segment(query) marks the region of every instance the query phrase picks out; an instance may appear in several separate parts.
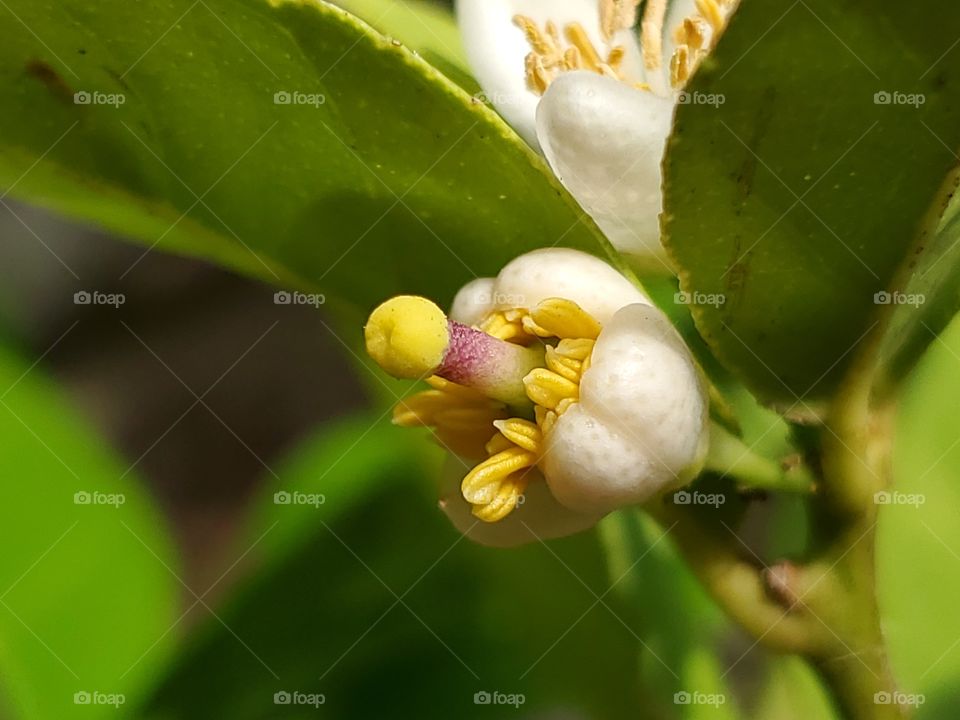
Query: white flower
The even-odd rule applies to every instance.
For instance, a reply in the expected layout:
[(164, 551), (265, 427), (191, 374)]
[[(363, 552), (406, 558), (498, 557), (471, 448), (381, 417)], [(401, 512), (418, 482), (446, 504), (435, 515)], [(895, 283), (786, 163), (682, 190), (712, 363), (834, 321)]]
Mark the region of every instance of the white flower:
[(723, 27), (734, 0), (675, 0), (668, 9), (666, 0), (646, 0), (639, 42), (633, 28), (639, 0), (457, 0), (457, 14), (468, 58), (486, 96), (523, 138), (543, 152), (555, 174), (618, 250), (650, 269), (667, 269), (666, 257), (659, 241), (659, 214), (662, 210), (660, 165), (678, 92)]
[(667, 319), (638, 288), (611, 267), (593, 256), (569, 249), (543, 249), (523, 255), (505, 266), (497, 277), (472, 281), (457, 294), (448, 320), (423, 298), (396, 298), (375, 309), (365, 329), (370, 354), (389, 372), (410, 377), (429, 375), (432, 389), (402, 402), (394, 413), (397, 424), (429, 426), (458, 459), (448, 464), (440, 505), (458, 528), (480, 543), (504, 546), (564, 535), (590, 527), (603, 515), (622, 506), (642, 503), (688, 482), (700, 471), (707, 448), (708, 405), (703, 383), (688, 349)]

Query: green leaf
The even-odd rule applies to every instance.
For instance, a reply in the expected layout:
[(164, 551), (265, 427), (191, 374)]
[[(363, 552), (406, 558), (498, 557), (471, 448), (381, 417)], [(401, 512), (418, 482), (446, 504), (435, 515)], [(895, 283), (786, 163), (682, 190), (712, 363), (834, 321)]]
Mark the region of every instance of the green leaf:
[[(616, 617), (595, 601), (608, 585), (598, 544), (593, 534), (507, 551), (497, 551), (465, 541), (437, 509), (433, 472), (420, 455), (422, 437), (365, 415), (320, 433), (277, 469), (282, 488), (326, 495), (323, 504), (275, 504), (272, 491), (265, 496), (241, 553), (255, 543), (253, 571), (218, 612), (224, 623), (208, 622), (165, 681), (147, 717), (180, 719), (222, 717), (243, 720), (279, 716), (272, 695), (281, 691), (324, 694), (321, 708), (283, 708), (282, 717), (378, 718), (395, 717), (483, 719), (497, 716), (497, 709), (474, 703), (474, 694), (483, 690), (525, 694), (522, 712), (533, 715), (575, 709), (599, 720), (636, 715), (635, 638)], [(239, 647), (238, 636), (256, 656)], [(600, 651), (603, 662), (588, 660)], [(512, 706), (499, 711), (516, 714)]]
[(960, 444), (957, 431), (956, 409), (960, 401), (960, 323), (954, 322), (941, 339), (934, 343), (906, 387), (902, 402), (894, 455), (894, 485), (880, 510), (877, 541), (878, 594), (893, 671), (904, 694), (925, 696), (916, 717), (925, 720), (944, 720), (955, 717), (960, 688), (960, 616), (956, 611), (956, 599), (960, 594), (960, 523), (956, 520), (960, 499)]
[(129, 710), (142, 697), (158, 667), (168, 658), (178, 611), (180, 587), (171, 543), (158, 512), (135, 481), (128, 465), (112, 455), (39, 371), (0, 346), (0, 520), (6, 541), (0, 560), (0, 667), (5, 718), (41, 719), (117, 717), (114, 706), (93, 701), (89, 705), (75, 704), (74, 693), (125, 695), (124, 710)]
[(778, 655), (770, 658), (768, 667), (765, 674), (763, 690), (756, 706), (748, 716), (757, 720), (775, 718), (779, 720), (817, 718), (821, 720), (831, 720), (839, 718), (831, 699), (813, 670), (800, 657), (793, 655)]
[[(201, 3), (174, 0), (144, 9), (120, 0), (92, 3), (70, 0), (43, 7), (27, 0), (11, 0), (2, 10), (12, 16), (0, 29), (0, 184), (14, 196), (129, 235), (153, 249), (199, 256), (267, 280), (346, 298), (367, 306), (395, 292), (421, 292), (445, 302), (466, 279), (495, 273), (508, 259), (533, 248), (557, 243), (603, 254), (608, 246), (542, 162), (489, 108), (479, 103), (399, 42), (395, 43), (337, 7), (307, 0), (219, 0)], [(301, 93), (302, 104), (275, 104), (275, 93)], [(76, 92), (90, 92), (91, 104), (76, 104)]]
[(881, 350), (881, 376), (878, 381), (884, 389), (895, 388), (905, 378), (928, 347), (947, 326), (960, 308), (960, 203), (954, 202), (944, 217), (929, 246), (918, 259), (910, 278), (899, 295), (889, 297), (896, 305), (890, 327)]
[(353, 13), (379, 31), (399, 40), (464, 88), (472, 92), (479, 89), (467, 63), (458, 28), (451, 12), (423, 0), (336, 0), (335, 4)]
[(735, 699), (720, 657), (721, 648), (734, 634), (733, 627), (682, 561), (672, 544), (668, 531), (640, 511), (624, 511), (608, 516), (600, 526), (615, 591), (624, 606), (639, 620), (639, 645), (641, 684), (647, 697), (648, 716), (688, 720), (737, 718)]
[(665, 241), (680, 269), (682, 286), (688, 291), (726, 296), (723, 304), (693, 308), (698, 327), (718, 356), (764, 399), (798, 415), (815, 415), (837, 384), (856, 345), (873, 323), (875, 293), (892, 287), (935, 224), (945, 177), (957, 162), (951, 149), (960, 147), (960, 103), (956, 102), (960, 72), (960, 51), (955, 44), (960, 7), (924, 0), (905, 13), (902, 3), (884, 0), (865, 9), (851, 2), (814, 1), (743, 3), (712, 56), (704, 63), (687, 89), (689, 103), (679, 105), (665, 163)]

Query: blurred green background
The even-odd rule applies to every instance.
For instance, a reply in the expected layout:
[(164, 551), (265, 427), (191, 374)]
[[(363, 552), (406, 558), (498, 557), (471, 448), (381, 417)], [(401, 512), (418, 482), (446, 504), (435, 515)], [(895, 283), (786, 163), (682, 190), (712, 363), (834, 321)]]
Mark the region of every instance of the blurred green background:
[[(274, 305), (273, 289), (187, 260), (151, 254), (115, 289), (128, 297), (120, 308), (74, 305), (77, 283), (15, 218), (4, 216), (3, 349), (1, 354), (2, 511), (8, 540), (0, 580), (0, 697), (3, 717), (271, 718), (276, 717), (423, 718), (828, 717), (819, 685), (798, 661), (770, 656), (724, 620), (673, 556), (669, 535), (633, 513), (621, 513), (581, 536), (511, 551), (486, 550), (460, 538), (435, 507), (435, 473), (441, 459), (425, 435), (390, 427), (385, 389), (347, 348), (358, 340), (359, 325), (335, 335), (334, 309)], [(923, 494), (924, 504), (885, 507), (880, 519), (881, 598), (893, 659), (905, 689), (925, 696), (920, 718), (950, 718), (960, 686), (960, 618), (954, 608), (960, 570), (957, 475), (960, 469), (956, 408), (960, 402), (960, 324), (955, 324), (927, 355), (904, 398), (895, 463), (899, 491)], [(17, 204), (14, 210), (87, 277), (115, 277), (140, 251)], [(802, 542), (802, 513), (762, 502), (744, 538), (760, 544), (773, 537), (786, 551)], [(728, 702), (718, 707), (674, 705), (673, 692), (723, 692)], [(520, 708), (474, 704), (476, 692), (523, 694)], [(275, 504), (275, 491), (323, 494), (317, 507)], [(123, 694), (120, 707), (76, 704), (75, 693)], [(323, 695), (317, 707), (276, 705), (277, 692)], [(75, 493), (101, 493), (99, 503), (82, 504)]]
[[(388, 408), (401, 386), (386, 382), (359, 359), (360, 318), (334, 300), (318, 308), (275, 304), (273, 288), (198, 262), (153, 252), (7, 199), (0, 210), (0, 431), (0, 505), (7, 543), (0, 564), (0, 718), (264, 719), (269, 718), (523, 718), (531, 720), (650, 718), (829, 718), (833, 714), (815, 677), (799, 660), (772, 655), (725, 620), (676, 557), (669, 533), (636, 512), (621, 512), (581, 536), (504, 552), (477, 547), (457, 535), (436, 507), (436, 474), (442, 459), (425, 434), (392, 428)], [(895, 671), (905, 692), (922, 695), (918, 718), (953, 718), (960, 698), (960, 501), (960, 323), (932, 345), (903, 399), (895, 459), (896, 489), (923, 499), (882, 509), (879, 530), (880, 599)], [(804, 545), (804, 511), (794, 500), (754, 502), (742, 538), (747, 545), (788, 555)], [(775, 457), (786, 446), (780, 425), (741, 397), (746, 435)], [(104, 287), (126, 298), (120, 307), (77, 305), (74, 293)], [(316, 506), (277, 503), (277, 492), (315, 495)], [(717, 705), (682, 703), (685, 692), (718, 696)], [(485, 692), (513, 696), (515, 704), (484, 704)]]

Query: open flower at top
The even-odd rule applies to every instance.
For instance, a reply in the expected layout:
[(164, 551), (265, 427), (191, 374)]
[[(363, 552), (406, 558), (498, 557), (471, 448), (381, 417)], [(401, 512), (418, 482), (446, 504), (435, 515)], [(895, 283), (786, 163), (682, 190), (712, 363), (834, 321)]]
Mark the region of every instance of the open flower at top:
[(735, 0), (675, 0), (646, 0), (638, 40), (635, 28), (640, 0), (457, 0), (457, 14), (469, 61), (486, 95), (508, 122), (533, 146), (541, 148), (556, 175), (617, 249), (648, 269), (669, 269), (659, 238), (659, 214), (662, 208), (660, 165), (679, 91), (720, 35)]
[(428, 299), (406, 296), (391, 299), (374, 310), (364, 331), (369, 354), (388, 372), (396, 377), (426, 378), (432, 388), (404, 400), (395, 408), (394, 421), (401, 426), (432, 426), (438, 440), (457, 458), (449, 464), (440, 505), (459, 529), (481, 543), (504, 546), (568, 534), (590, 527), (603, 515), (624, 505), (642, 503), (689, 481), (701, 468), (707, 445), (707, 402), (703, 384), (687, 347), (666, 318), (641, 291), (605, 262), (575, 250), (545, 249), (523, 255), (505, 266), (497, 277), (474, 280), (458, 292), (449, 317)]

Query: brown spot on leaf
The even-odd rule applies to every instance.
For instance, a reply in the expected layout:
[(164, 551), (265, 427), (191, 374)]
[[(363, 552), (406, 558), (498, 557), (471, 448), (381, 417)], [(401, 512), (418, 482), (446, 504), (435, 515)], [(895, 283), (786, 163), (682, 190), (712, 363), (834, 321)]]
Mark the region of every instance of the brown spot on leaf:
[(27, 74), (43, 83), (54, 96), (64, 102), (72, 104), (74, 91), (57, 70), (44, 60), (32, 59), (25, 64), (25, 70)]

